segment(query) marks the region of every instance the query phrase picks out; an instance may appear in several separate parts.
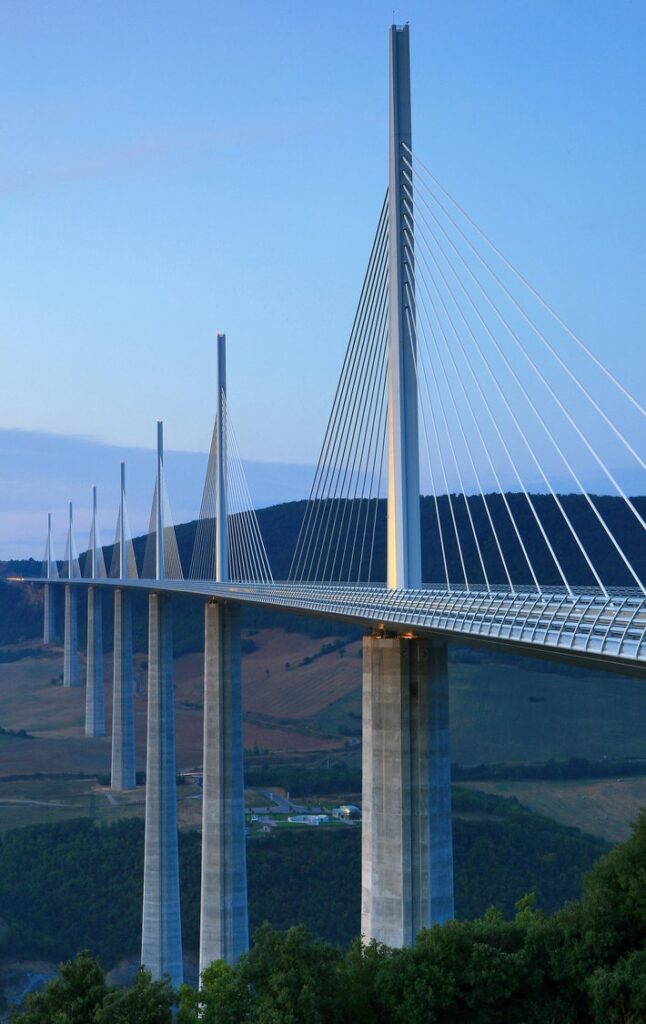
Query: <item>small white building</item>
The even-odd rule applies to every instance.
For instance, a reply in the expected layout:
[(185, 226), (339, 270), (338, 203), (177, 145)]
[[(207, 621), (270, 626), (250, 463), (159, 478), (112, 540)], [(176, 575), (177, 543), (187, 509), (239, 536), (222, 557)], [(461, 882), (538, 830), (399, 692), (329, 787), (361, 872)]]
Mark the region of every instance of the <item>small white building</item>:
[(354, 805), (345, 804), (333, 809), (332, 814), (336, 819), (345, 821), (360, 820), (361, 818), (361, 813), (360, 808)]

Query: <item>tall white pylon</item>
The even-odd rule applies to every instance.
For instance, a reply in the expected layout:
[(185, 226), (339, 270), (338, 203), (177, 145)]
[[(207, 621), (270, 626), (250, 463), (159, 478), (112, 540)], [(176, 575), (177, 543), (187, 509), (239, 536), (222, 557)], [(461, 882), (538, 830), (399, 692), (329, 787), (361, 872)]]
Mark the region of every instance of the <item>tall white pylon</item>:
[[(372, 636), (364, 638), (362, 776), (363, 799), (361, 936), (395, 947), (411, 945), (420, 930), (453, 917), (453, 879), (448, 688), (448, 653), (446, 643), (405, 634), (397, 637), (379, 627)], [(411, 236), (406, 257), (403, 242), (402, 215), (404, 172), (401, 149), (403, 141), (410, 148), (409, 28), (390, 27), (390, 311), (389, 392), (388, 587), (395, 588), (421, 587), (419, 472), (417, 422), (417, 390), (414, 340), (414, 277)]]
[(164, 506), (163, 453), (163, 421), (157, 421), (157, 478), (156, 482), (157, 492), (156, 514), (155, 561), (155, 579), (160, 580), (164, 579), (165, 574), (164, 561)]
[(73, 511), (73, 504), (70, 499), (68, 506), (68, 529), (66, 547), (65, 559), (67, 563), (67, 575), (69, 579), (77, 578), (81, 575), (79, 566), (78, 553), (74, 532)]
[(119, 578), (124, 581), (127, 576), (126, 528), (125, 523), (125, 497), (126, 491), (125, 462), (121, 460), (120, 467), (120, 496), (119, 519)]
[(388, 373), (388, 494), (387, 517), (387, 584), (390, 589), (421, 587), (421, 555), (417, 379), (416, 375), (415, 338), (411, 326), (416, 321), (410, 298), (414, 295), (414, 268), (412, 260), (413, 240), (410, 233), (405, 246), (403, 210), (405, 187), (411, 188), (411, 173), (404, 159), (402, 144), (411, 147), (411, 116), (409, 31), (407, 25), (401, 28), (393, 25), (390, 30), (390, 139), (389, 162), (389, 340)]
[(92, 515), (91, 538), (91, 578), (94, 579), (98, 577), (99, 573), (97, 564), (98, 550), (97, 525), (97, 487), (93, 484), (92, 491)]
[(79, 687), (78, 640), (78, 614), (77, 591), (71, 582), (73, 578), (78, 577), (79, 573), (73, 529), (73, 508), (71, 500), (69, 506), (68, 534), (67, 543), (68, 582), (65, 586), (64, 654), (64, 660), (63, 683), (64, 687)]
[[(92, 737), (105, 735), (105, 709), (104, 686), (102, 594), (101, 590), (89, 585), (87, 597), (87, 628), (86, 695), (85, 735)], [(98, 540), (97, 505), (97, 487), (93, 484), (92, 493), (92, 520), (89, 557), (91, 558), (91, 579), (95, 580), (105, 575), (102, 552)]]
[(227, 582), (229, 578), (228, 553), (228, 538), (226, 460), (226, 334), (217, 334), (217, 366), (218, 370), (217, 389), (217, 454), (216, 477), (216, 551), (215, 578), (217, 582)]
[[(55, 637), (55, 601), (54, 590), (48, 582), (44, 587), (44, 617), (43, 640), (45, 644), (53, 644)], [(56, 562), (53, 556), (51, 529), (52, 513), (48, 512), (48, 519), (47, 538), (45, 556), (45, 576), (47, 580), (58, 578), (58, 570)]]

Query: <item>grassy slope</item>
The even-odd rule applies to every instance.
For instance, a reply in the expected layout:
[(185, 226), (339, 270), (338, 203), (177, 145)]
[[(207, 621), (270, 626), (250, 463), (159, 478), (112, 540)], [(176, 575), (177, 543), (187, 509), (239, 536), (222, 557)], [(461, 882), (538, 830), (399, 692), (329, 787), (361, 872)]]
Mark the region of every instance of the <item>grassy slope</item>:
[(562, 824), (575, 826), (588, 833), (600, 836), (613, 843), (626, 840), (631, 834), (630, 823), (636, 820), (639, 811), (646, 806), (646, 777), (621, 779), (570, 781), (469, 782), (469, 786), (490, 794), (516, 798), (525, 806)]
[[(472, 653), (457, 650), (450, 669), (452, 736), (452, 761), (462, 764), (509, 762), (534, 762), (582, 757), (599, 760), (605, 757), (638, 757), (646, 755), (646, 738), (643, 725), (646, 720), (646, 687), (643, 680), (548, 666), (533, 661), (508, 658), (474, 658)], [(322, 729), (356, 728), (360, 723), (361, 695), (359, 689), (348, 693), (312, 718)], [(357, 682), (360, 665), (357, 660)]]

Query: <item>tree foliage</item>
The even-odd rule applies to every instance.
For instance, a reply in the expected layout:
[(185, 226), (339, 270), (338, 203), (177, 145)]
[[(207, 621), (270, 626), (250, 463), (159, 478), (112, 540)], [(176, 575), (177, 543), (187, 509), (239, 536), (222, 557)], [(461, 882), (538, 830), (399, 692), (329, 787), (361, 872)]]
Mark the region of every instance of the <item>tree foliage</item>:
[[(0, 908), (8, 927), (0, 940), (0, 954), (58, 961), (72, 957), (80, 946), (91, 948), (108, 969), (121, 958), (137, 955), (141, 930), (143, 867), (143, 823), (135, 818), (100, 827), (85, 818), (54, 824), (32, 826), (6, 833), (0, 840)], [(537, 816), (512, 801), (458, 788), (454, 792), (456, 906), (458, 918), (475, 918), (493, 903), (507, 916), (514, 915), (514, 902), (531, 889), (542, 909), (548, 912), (581, 895), (583, 874), (608, 847), (604, 842)], [(282, 931), (302, 922), (312, 932), (342, 948), (358, 935), (360, 927), (360, 828), (279, 830), (273, 835), (248, 841), (248, 874), (250, 921), (252, 934), (265, 920)], [(198, 949), (201, 837), (195, 833), (180, 833), (182, 928), (186, 949)]]
[(202, 1024), (238, 1024), (246, 1018), (249, 1011), (250, 993), (240, 976), (229, 964), (222, 961), (215, 961), (202, 973), (201, 988), (197, 991), (188, 985), (180, 985), (178, 1024), (193, 1024), (198, 1021)]
[(168, 980), (153, 981), (150, 972), (142, 968), (138, 971), (131, 988), (109, 988), (106, 984), (105, 975), (98, 961), (87, 951), (82, 951), (73, 959), (60, 965), (60, 976), (49, 982), (41, 992), (31, 993), (25, 998), (22, 1008), (11, 1014), (11, 1024), (170, 1024), (172, 1009), (175, 1004), (175, 997)]
[(60, 968), (60, 976), (50, 981), (41, 992), (31, 993), (26, 997), (23, 1010), (13, 1015), (11, 1019), (22, 1024), (87, 1024), (95, 1019), (95, 1012), (101, 1005), (107, 993), (104, 973), (98, 961), (87, 951), (83, 951), (74, 959), (62, 964)]
[(112, 988), (106, 994), (100, 1006), (96, 1008), (93, 1020), (94, 1024), (159, 1024), (167, 1024), (171, 1019), (171, 1012), (175, 999), (170, 982), (166, 979), (154, 981), (147, 970), (140, 968), (135, 977), (133, 985), (129, 988)]
[[(549, 915), (538, 909), (533, 895), (519, 899), (513, 920), (506, 920), (499, 910), (489, 910), (473, 921), (451, 921), (421, 932), (412, 948), (396, 949), (356, 940), (345, 954), (299, 925), (278, 933), (266, 924), (257, 929), (251, 950), (234, 966), (215, 961), (203, 974), (199, 993), (184, 984), (178, 993), (178, 1024), (461, 1024), (643, 1024), (646, 1019), (646, 811), (635, 827), (633, 838), (607, 855), (590, 871), (581, 900)], [(170, 1024), (174, 998), (167, 981), (156, 982), (142, 969), (129, 989), (107, 988), (101, 967), (86, 951), (61, 967), (61, 974), (40, 993), (28, 996), (24, 1008), (13, 1015), (13, 1024)]]

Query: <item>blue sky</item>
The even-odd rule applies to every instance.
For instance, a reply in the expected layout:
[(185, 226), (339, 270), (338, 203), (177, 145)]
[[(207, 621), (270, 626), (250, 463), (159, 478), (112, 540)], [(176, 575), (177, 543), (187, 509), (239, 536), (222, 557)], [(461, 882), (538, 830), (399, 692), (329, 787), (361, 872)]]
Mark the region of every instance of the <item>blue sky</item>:
[[(163, 418), (169, 448), (206, 451), (212, 428), (216, 329), (228, 332), (230, 402), (244, 458), (262, 461), (315, 463), (387, 176), (387, 31), (394, 4), (375, 2), (125, 2), (0, 0), (0, 347), (3, 381), (0, 427), (86, 436), (120, 446), (153, 446), (156, 418)], [(429, 166), (582, 337), (639, 394), (644, 392), (646, 97), (644, 62), (646, 5), (625, 0), (439, 0), (396, 4), (395, 20), (411, 22), (415, 148)]]

